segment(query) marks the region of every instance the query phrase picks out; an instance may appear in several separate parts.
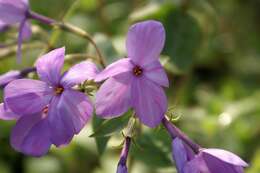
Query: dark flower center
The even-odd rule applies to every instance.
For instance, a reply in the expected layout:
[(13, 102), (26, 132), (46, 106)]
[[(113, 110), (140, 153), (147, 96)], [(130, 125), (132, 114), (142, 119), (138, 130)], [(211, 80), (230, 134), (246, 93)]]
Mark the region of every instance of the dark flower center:
[(142, 75), (143, 71), (143, 69), (139, 66), (135, 66), (133, 69), (133, 73), (135, 76), (139, 76)]
[(64, 90), (64, 88), (60, 86), (58, 87), (56, 87), (55, 90), (55, 94), (58, 95), (62, 94), (62, 93)]

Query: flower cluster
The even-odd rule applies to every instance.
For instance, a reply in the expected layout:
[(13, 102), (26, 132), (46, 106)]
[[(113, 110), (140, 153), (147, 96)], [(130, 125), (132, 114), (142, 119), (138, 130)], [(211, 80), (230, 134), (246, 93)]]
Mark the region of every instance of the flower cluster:
[[(178, 173), (242, 173), (247, 164), (237, 156), (230, 152), (219, 149), (204, 149), (195, 143), (176, 127), (165, 118), (167, 107), (167, 99), (163, 87), (169, 87), (169, 82), (167, 76), (159, 60), (160, 54), (164, 46), (165, 38), (165, 31), (163, 26), (159, 21), (150, 20), (135, 24), (129, 28), (126, 42), (127, 58), (123, 58), (109, 65), (100, 72), (94, 63), (90, 61), (84, 61), (71, 67), (69, 70), (62, 74), (65, 54), (65, 47), (53, 50), (37, 59), (34, 67), (26, 71), (11, 71), (4, 75), (0, 76), (0, 85), (4, 87), (4, 102), (0, 104), (0, 118), (3, 120), (17, 120), (11, 134), (11, 144), (14, 149), (23, 153), (34, 156), (41, 156), (47, 153), (52, 144), (58, 147), (68, 145), (74, 136), (79, 133), (90, 119), (95, 108), (96, 115), (101, 118), (108, 119), (115, 117), (121, 116), (132, 107), (135, 116), (145, 125), (151, 128), (157, 127), (161, 123), (165, 126), (172, 138), (172, 152)], [(40, 20), (46, 19), (36, 15), (29, 10), (28, 0), (0, 0), (0, 28), (15, 24), (20, 22), (20, 27), (18, 43), (20, 50), (21, 40), (30, 35), (30, 29), (28, 20), (33, 15)], [(97, 83), (104, 81), (96, 93), (94, 105), (87, 95), (76, 87), (88, 80), (91, 80)], [(131, 136), (126, 136), (119, 163), (118, 162), (117, 173), (127, 173), (127, 159), (131, 142)], [(35, 71), (37, 72), (39, 80), (25, 79), (26, 74)], [(51, 20), (45, 22), (51, 22)]]
[(54, 50), (38, 59), (36, 63), (36, 70), (41, 80), (21, 79), (15, 80), (9, 83), (4, 89), (4, 104), (0, 106), (1, 113), (0, 117), (3, 119), (18, 119), (16, 126), (13, 129), (11, 136), (11, 144), (15, 149), (24, 153), (36, 156), (40, 156), (46, 153), (52, 144), (57, 145), (55, 146), (67, 145), (75, 134), (78, 134), (91, 117), (93, 111), (93, 107), (91, 101), (85, 94), (75, 90), (72, 87), (86, 80), (90, 80), (94, 78), (97, 72), (96, 66), (91, 62), (86, 61), (76, 65), (62, 75), (61, 72), (64, 62), (65, 50), (64, 47)]

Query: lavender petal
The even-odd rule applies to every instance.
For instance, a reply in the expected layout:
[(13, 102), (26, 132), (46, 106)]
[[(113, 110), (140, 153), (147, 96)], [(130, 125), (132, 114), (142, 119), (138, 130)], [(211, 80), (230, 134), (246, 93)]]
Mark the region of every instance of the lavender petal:
[(150, 81), (145, 78), (136, 78), (132, 85), (132, 92), (131, 90), (132, 100), (133, 106), (137, 116), (138, 116), (142, 123), (152, 128), (153, 128), (160, 124), (162, 120), (167, 109), (167, 99), (165, 94), (162, 88), (151, 81)]
[(35, 112), (40, 112), (49, 102), (52, 96), (53, 92), (53, 90), (45, 83), (41, 81), (28, 79), (19, 79), (13, 81), (6, 86), (4, 90), (4, 98), (5, 102), (7, 105), (11, 110), (13, 112), (17, 114), (24, 114), (22, 115), (37, 113)]
[(96, 95), (96, 102), (95, 100), (96, 112), (97, 116), (101, 117), (102, 118), (108, 118), (121, 116), (122, 114), (128, 110), (131, 105), (131, 88), (132, 74), (127, 73), (123, 73), (112, 78), (110, 78), (101, 86)]
[(128, 72), (130, 72), (133, 68), (134, 67), (129, 58), (124, 58), (122, 59), (121, 59), (111, 64), (107, 67), (99, 74), (96, 76), (95, 81), (98, 82), (99, 82), (108, 78), (108, 77), (112, 77), (117, 75), (121, 73)]
[(169, 81), (167, 75), (160, 62), (156, 60), (157, 61), (151, 62), (153, 63), (147, 64), (144, 68), (144, 76), (148, 79), (154, 82), (159, 85), (166, 87), (169, 87)]
[(20, 118), (15, 126), (12, 131), (11, 138), (11, 143), (12, 147), (16, 149), (16, 150), (28, 155), (37, 156), (41, 156), (47, 153), (51, 145), (50, 138), (49, 140), (50, 130), (48, 124), (46, 120), (41, 113), (35, 113), (37, 114), (28, 115), (21, 118)]
[(37, 71), (38, 74), (41, 79), (42, 80), (52, 85), (58, 85), (60, 81), (61, 76), (61, 72), (64, 62), (65, 52), (65, 48), (63, 47), (61, 48), (55, 49), (39, 58), (36, 63), (36, 67)]
[(10, 109), (6, 108), (5, 107), (3, 103), (0, 103), (0, 119), (5, 120), (15, 120), (21, 117), (19, 116), (21, 115), (13, 113)]
[(90, 61), (86, 61), (82, 62), (73, 66), (69, 71), (65, 73), (61, 80), (61, 84), (66, 87), (69, 88), (77, 84), (79, 84), (85, 81), (86, 80), (90, 80), (94, 79), (96, 75), (98, 72), (98, 70), (95, 64)]
[(129, 29), (126, 44), (127, 51), (128, 53), (128, 57), (132, 60), (137, 64), (141, 66), (148, 64), (153, 61), (158, 59), (161, 52), (163, 48), (165, 40), (165, 31), (163, 26), (160, 22), (152, 20), (148, 20), (150, 21), (146, 21), (138, 23), (134, 25)]

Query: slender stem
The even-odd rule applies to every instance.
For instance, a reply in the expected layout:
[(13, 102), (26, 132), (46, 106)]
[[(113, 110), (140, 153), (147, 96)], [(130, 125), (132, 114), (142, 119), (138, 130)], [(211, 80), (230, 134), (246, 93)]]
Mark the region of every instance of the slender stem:
[(70, 32), (83, 38), (89, 41), (94, 47), (98, 55), (100, 65), (104, 68), (105, 68), (106, 64), (98, 47), (95, 42), (92, 38), (89, 33), (88, 33), (82, 29), (75, 26), (71, 24), (63, 22), (60, 22), (42, 15), (39, 14), (31, 11), (29, 11), (27, 15), (28, 18), (34, 19), (39, 21), (43, 23), (51, 26), (56, 27), (62, 30)]
[(20, 71), (21, 76), (24, 77), (28, 75), (29, 73), (37, 71), (36, 70), (36, 68), (34, 67), (29, 67), (31, 68), (27, 68)]
[(198, 153), (201, 148), (199, 145), (194, 142), (183, 132), (177, 127), (173, 124), (166, 118), (163, 118), (162, 123), (164, 126), (166, 128), (173, 139), (177, 137), (181, 139), (194, 150), (195, 153)]
[[(14, 45), (9, 45), (9, 46), (2, 48), (1, 47), (0, 56), (0, 61), (3, 60), (11, 55), (15, 54), (17, 50), (16, 46)], [(33, 49), (37, 49), (41, 48), (45, 46), (45, 44), (38, 42), (35, 42), (31, 43), (27, 43), (23, 44), (22, 50)]]
[(57, 22), (56, 20), (49, 18), (45, 16), (39, 14), (32, 11), (28, 11), (26, 14), (27, 18), (35, 19), (36, 20), (41, 22), (42, 23), (49, 25), (51, 25)]

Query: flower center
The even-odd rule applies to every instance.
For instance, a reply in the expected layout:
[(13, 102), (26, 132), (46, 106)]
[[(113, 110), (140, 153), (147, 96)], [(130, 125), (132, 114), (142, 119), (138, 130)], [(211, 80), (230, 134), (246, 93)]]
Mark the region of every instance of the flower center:
[(62, 93), (64, 90), (64, 88), (60, 86), (58, 87), (56, 87), (55, 90), (55, 94), (58, 95), (62, 94)]
[(142, 75), (143, 71), (143, 69), (139, 66), (135, 66), (133, 69), (133, 73), (135, 76), (139, 76)]

